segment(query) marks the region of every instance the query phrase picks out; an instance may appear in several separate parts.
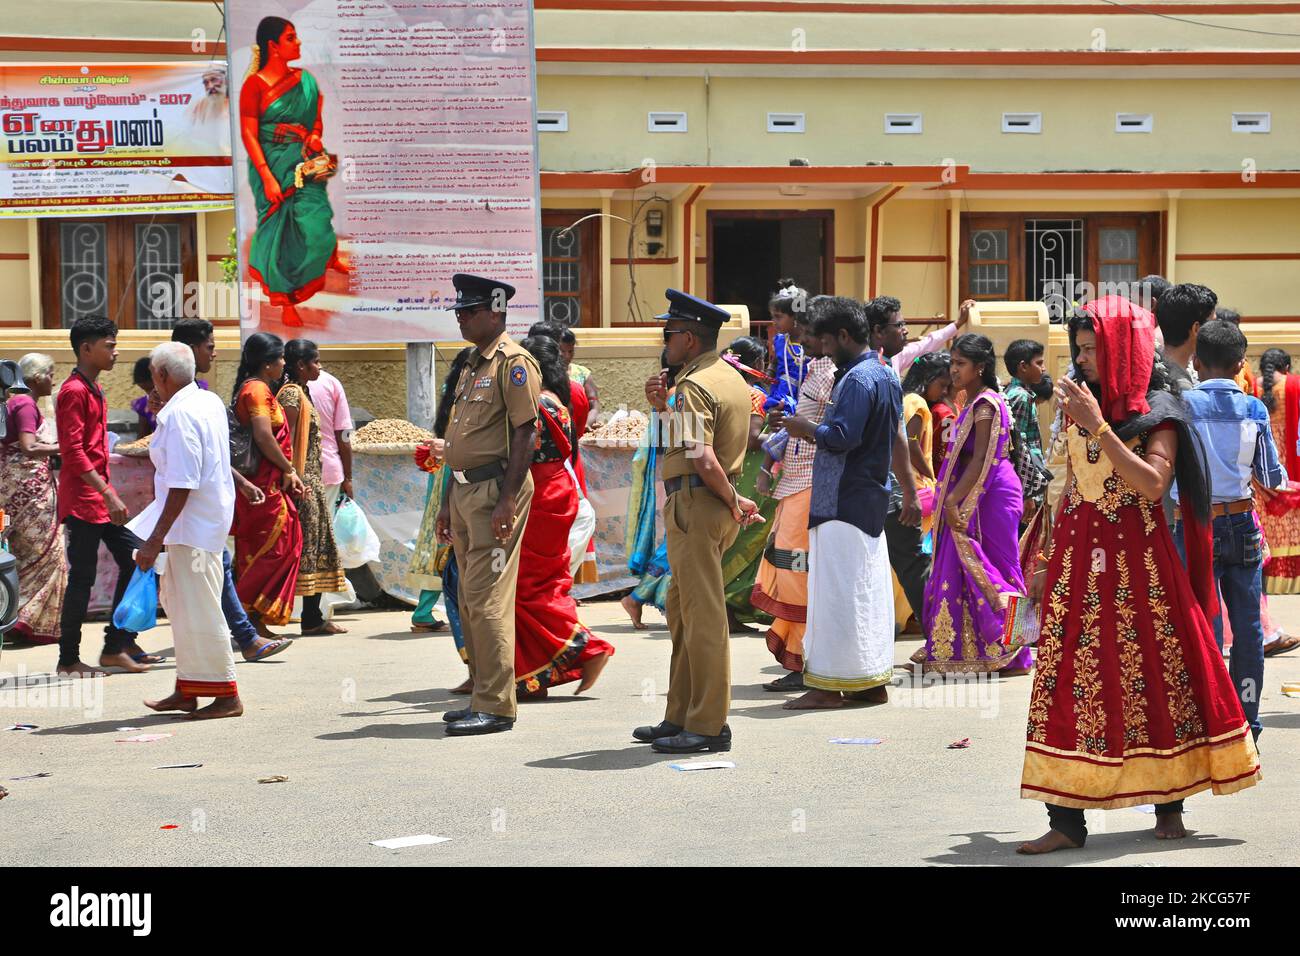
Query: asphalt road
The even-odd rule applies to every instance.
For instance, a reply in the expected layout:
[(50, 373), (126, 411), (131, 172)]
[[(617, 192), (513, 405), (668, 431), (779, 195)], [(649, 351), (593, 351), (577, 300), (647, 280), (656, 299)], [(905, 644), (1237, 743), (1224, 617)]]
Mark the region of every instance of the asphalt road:
[[(402, 612), (344, 615), (347, 636), (306, 638), (272, 661), (238, 666), (245, 717), (194, 724), (151, 713), (139, 702), (168, 693), (175, 675), (170, 661), (143, 675), (117, 675), (100, 682), (101, 699), (49, 700), (66, 686), (30, 678), (53, 670), (55, 648), (5, 649), (0, 671), (26, 673), (29, 684), (0, 698), (0, 724), (34, 723), (34, 732), (0, 731), (0, 781), (11, 793), (0, 804), (0, 863), (7, 865), (304, 865), (613, 864), (617, 865), (838, 864), (1238, 866), (1295, 864), (1293, 809), (1300, 800), (1300, 699), (1282, 695), (1281, 682), (1300, 680), (1300, 651), (1268, 661), (1263, 699), (1263, 784), (1232, 797), (1197, 796), (1188, 802), (1189, 840), (1168, 844), (1149, 837), (1154, 817), (1135, 809), (1088, 812), (1092, 835), (1086, 848), (1031, 860), (1014, 855), (1015, 845), (1046, 830), (1044, 806), (1017, 797), (1030, 678), (1013, 678), (950, 691), (896, 686), (887, 705), (822, 712), (787, 713), (759, 684), (781, 674), (757, 634), (733, 639), (733, 751), (734, 768), (680, 772), (669, 766), (687, 759), (656, 755), (628, 732), (662, 717), (670, 647), (660, 616), (647, 610), (648, 631), (633, 632), (616, 602), (583, 606), (584, 621), (618, 649), (590, 696), (575, 699), (570, 684), (542, 702), (524, 704), (513, 732), (480, 738), (445, 738), (440, 713), (462, 702), (448, 692), (465, 674), (448, 635), (411, 635)], [(436, 845), (381, 850), (369, 841), (422, 834), (450, 838)], [(1272, 613), (1300, 634), (1300, 598), (1277, 598)], [(171, 647), (164, 624), (141, 640), (150, 651)], [(118, 742), (145, 732), (174, 735), (151, 743)], [(96, 651), (100, 625), (86, 625), (84, 648)], [(896, 660), (903, 662), (918, 642), (899, 641)], [(835, 744), (831, 738), (876, 738), (879, 744)], [(968, 749), (948, 749), (949, 743), (968, 736)], [(286, 775), (285, 783), (258, 784), (270, 775)], [(49, 777), (16, 781), (9, 778), (44, 772)], [(197, 762), (201, 768), (156, 769)]]

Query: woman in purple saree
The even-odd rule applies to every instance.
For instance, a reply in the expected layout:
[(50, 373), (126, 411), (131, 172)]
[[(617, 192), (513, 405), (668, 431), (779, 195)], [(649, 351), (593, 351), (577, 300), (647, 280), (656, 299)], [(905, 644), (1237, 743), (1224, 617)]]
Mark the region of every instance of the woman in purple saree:
[(1007, 407), (998, 390), (992, 342), (982, 335), (964, 334), (951, 347), (953, 387), (975, 397), (966, 405), (952, 430), (938, 482), (933, 569), (924, 595), (926, 642), (911, 659), (925, 671), (944, 673), (1001, 673), (1008, 676), (1027, 673), (1033, 661), (1029, 647), (1010, 651), (1001, 644), (1007, 596), (1025, 592), (1020, 566), (1017, 531), (1022, 509), (1022, 487), (1009, 456), (1012, 427)]

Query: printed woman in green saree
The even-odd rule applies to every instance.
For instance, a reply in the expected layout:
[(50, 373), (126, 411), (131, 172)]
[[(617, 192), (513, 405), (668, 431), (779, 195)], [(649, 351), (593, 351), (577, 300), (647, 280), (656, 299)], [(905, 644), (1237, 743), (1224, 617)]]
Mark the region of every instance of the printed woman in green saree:
[(259, 283), (271, 304), (280, 308), (282, 323), (292, 326), (303, 325), (295, 308), (324, 287), (326, 270), (350, 271), (350, 266), (338, 252), (326, 182), (336, 167), (322, 142), (322, 95), (312, 74), (287, 65), (301, 56), (301, 42), (292, 23), (279, 17), (265, 17), (258, 25), (252, 63), (240, 93), (240, 132), (249, 160), (249, 184), (255, 203), (257, 219), (248, 255), (249, 277)]

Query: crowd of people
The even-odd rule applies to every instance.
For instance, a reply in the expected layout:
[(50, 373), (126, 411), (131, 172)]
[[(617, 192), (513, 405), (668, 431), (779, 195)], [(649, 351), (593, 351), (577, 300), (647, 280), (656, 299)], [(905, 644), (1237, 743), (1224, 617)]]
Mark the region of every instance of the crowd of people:
[[(1266, 594), (1300, 591), (1300, 381), (1284, 351), (1269, 349), (1256, 376), (1246, 366), (1247, 338), (1210, 289), (1148, 276), (1129, 298), (1110, 294), (1069, 310), (1070, 371), (1053, 384), (1041, 341), (1015, 340), (999, 356), (987, 336), (963, 331), (975, 303), (963, 302), (957, 321), (911, 342), (899, 299), (814, 296), (783, 279), (771, 302), (772, 342), (745, 336), (718, 350), (726, 309), (669, 289), (660, 369), (644, 384), (652, 424), (633, 462), (627, 567), (641, 579), (622, 604), (638, 628), (647, 603), (665, 613), (673, 645), (665, 719), (632, 734), (665, 754), (730, 750), (730, 634), (757, 621), (784, 676), (763, 685), (795, 711), (887, 702), (899, 630), (916, 629), (924, 643), (903, 667), (918, 675), (1033, 675), (1021, 795), (1048, 804), (1050, 831), (1020, 851), (1040, 854), (1085, 843), (1084, 811), (1156, 803), (1156, 837), (1182, 837), (1182, 800), (1200, 791), (1229, 794), (1258, 782), (1259, 697), (1266, 658), (1300, 645), (1269, 622)], [(159, 567), (161, 599), (176, 638), (176, 690), (149, 707), (214, 718), (241, 714), (231, 646), (260, 661), (290, 645), (280, 634), (300, 598), (302, 634), (340, 634), (322, 599), (347, 588), (330, 518), (340, 495), (352, 496), (348, 401), (311, 341), (257, 333), (245, 340), (229, 407), (200, 381), (216, 357), (211, 325), (187, 319), (136, 368), (141, 429), (153, 430), (154, 502), (130, 523), (108, 469), (107, 406), (97, 378), (116, 363), (116, 328), (105, 318), (81, 318), (70, 331), (77, 366), (58, 391), (55, 436), (36, 404), (53, 390), (53, 360), (25, 355), (0, 451), (0, 504), (16, 519), (12, 539), (23, 587), (19, 630), (31, 640), (59, 640), (59, 674), (144, 670), (154, 661), (131, 632), (108, 624), (98, 669), (80, 661), (80, 640), (101, 542), (118, 564), (115, 608), (134, 571)], [(594, 523), (579, 443), (600, 400), (590, 371), (573, 363), (573, 331), (542, 321), (518, 344), (505, 331), (509, 284), (460, 273), (454, 314), (466, 342), (441, 383), (432, 440), (415, 451), (429, 491), (410, 569), (422, 591), (411, 629), (450, 632), (467, 669), (468, 706), (444, 714), (449, 737), (510, 731), (519, 702), (570, 682), (587, 692), (616, 650), (583, 624), (571, 588), (591, 571)], [(1049, 462), (1065, 459), (1059, 492)], [(1055, 417), (1046, 443), (1039, 410)]]

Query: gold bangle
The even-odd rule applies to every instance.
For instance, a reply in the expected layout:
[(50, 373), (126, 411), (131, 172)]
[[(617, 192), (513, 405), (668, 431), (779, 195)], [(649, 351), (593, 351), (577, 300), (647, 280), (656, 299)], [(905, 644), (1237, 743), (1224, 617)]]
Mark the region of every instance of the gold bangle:
[(1104, 421), (1095, 432), (1094, 437), (1099, 439), (1108, 432), (1112, 430), (1110, 423)]

